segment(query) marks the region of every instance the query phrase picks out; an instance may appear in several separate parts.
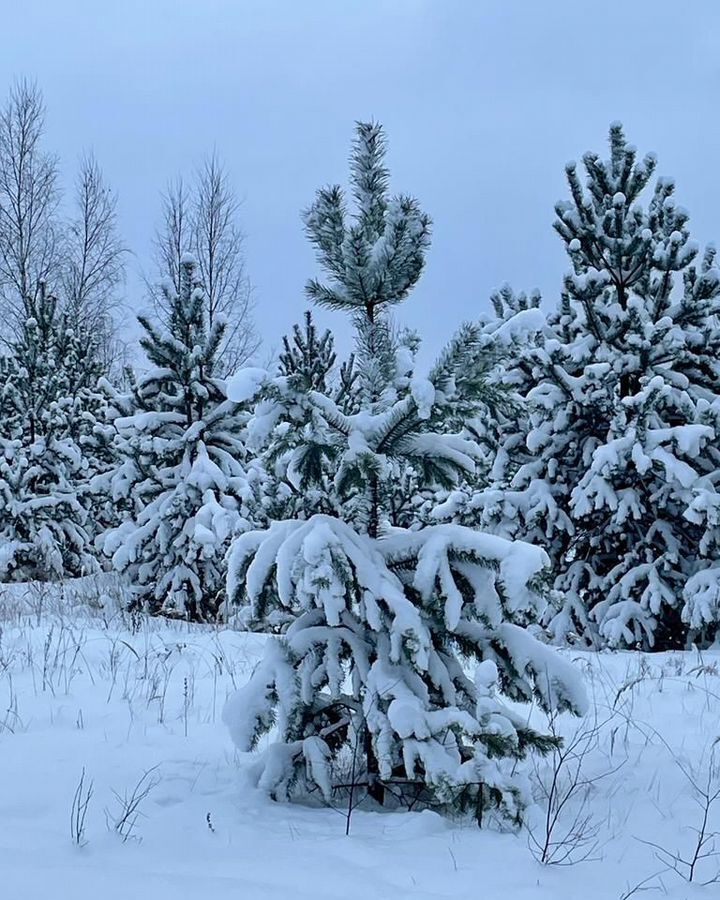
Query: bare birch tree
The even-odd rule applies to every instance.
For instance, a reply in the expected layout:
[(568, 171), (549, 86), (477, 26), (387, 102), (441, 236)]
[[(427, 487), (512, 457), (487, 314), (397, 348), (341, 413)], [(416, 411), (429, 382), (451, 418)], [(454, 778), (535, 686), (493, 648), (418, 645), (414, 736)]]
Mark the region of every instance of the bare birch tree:
[(121, 306), (119, 290), (124, 278), (124, 256), (126, 251), (119, 237), (117, 225), (117, 197), (107, 185), (93, 154), (82, 157), (75, 187), (75, 215), (68, 224), (65, 236), (62, 272), (62, 293), (64, 305), (73, 323), (84, 332), (93, 335), (107, 369), (112, 368), (122, 354), (122, 346), (118, 338), (117, 316)]
[[(175, 293), (180, 293), (180, 283), (181, 261), (184, 254), (190, 252), (193, 245), (191, 213), (192, 207), (191, 196), (181, 176), (170, 182), (161, 197), (161, 218), (154, 237), (154, 262), (157, 273), (163, 281), (170, 281)], [(167, 312), (165, 308), (165, 292), (158, 285), (148, 284), (155, 303), (163, 314)]]
[[(196, 171), (192, 184), (188, 187), (180, 178), (170, 183), (162, 198), (162, 212), (154, 243), (154, 261), (159, 274), (179, 289), (180, 262), (184, 253), (191, 253), (196, 262), (198, 275), (206, 295), (208, 321), (211, 325), (219, 317), (224, 318), (228, 326), (218, 357), (221, 374), (231, 373), (248, 360), (258, 349), (259, 343), (253, 320), (253, 300), (252, 287), (246, 271), (242, 232), (238, 224), (240, 203), (230, 183), (226, 170), (214, 152)], [(152, 288), (154, 299), (163, 315), (163, 294)]]
[(42, 144), (45, 120), (45, 107), (41, 92), (35, 84), (21, 79), (13, 85), (5, 105), (0, 112), (0, 296), (2, 300), (3, 332), (16, 332), (26, 318), (28, 307), (43, 283), (53, 283), (57, 277), (60, 263), (59, 244), (58, 206), (60, 197), (56, 157), (44, 151)]
[(252, 318), (252, 288), (246, 271), (243, 245), (244, 237), (238, 225), (239, 202), (231, 186), (225, 169), (215, 153), (206, 159), (197, 173), (193, 212), (193, 252), (197, 259), (199, 274), (207, 295), (209, 324), (220, 316), (228, 322), (227, 336), (220, 353), (221, 367), (228, 371), (235, 370), (255, 353), (259, 345)]

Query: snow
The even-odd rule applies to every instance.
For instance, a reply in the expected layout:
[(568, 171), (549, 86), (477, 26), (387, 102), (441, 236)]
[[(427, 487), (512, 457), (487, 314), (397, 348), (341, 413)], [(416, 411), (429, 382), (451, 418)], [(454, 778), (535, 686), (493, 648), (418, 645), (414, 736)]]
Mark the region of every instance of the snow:
[(422, 419), (427, 419), (430, 417), (433, 404), (435, 401), (435, 386), (426, 378), (418, 377), (414, 377), (410, 383), (411, 394), (415, 402), (418, 409), (418, 416)]
[(531, 335), (542, 330), (546, 323), (546, 316), (538, 307), (520, 311), (504, 322), (493, 332), (493, 338), (501, 344), (509, 345), (516, 340), (525, 340)]
[(236, 403), (244, 403), (254, 398), (258, 392), (259, 388), (269, 377), (267, 370), (255, 367), (245, 367), (229, 378), (226, 385), (228, 399)]
[(415, 364), (415, 358), (411, 348), (401, 345), (395, 351), (396, 368), (398, 376), (406, 376), (413, 371)]
[[(76, 595), (66, 590), (62, 606), (47, 587), (18, 585), (0, 594), (0, 864), (3, 897), (21, 900), (50, 896), (80, 900), (144, 898), (183, 900), (205, 896), (218, 900), (367, 900), (476, 900), (480, 894), (490, 900), (612, 900), (662, 868), (646, 841), (687, 851), (698, 811), (684, 772), (700, 765), (717, 735), (716, 697), (720, 691), (720, 654), (565, 653), (566, 662), (584, 673), (594, 706), (583, 722), (562, 716), (560, 728), (586, 727), (597, 718), (602, 728), (585, 761), (587, 775), (605, 775), (591, 790), (589, 811), (600, 830), (595, 858), (578, 866), (542, 866), (528, 851), (528, 836), (443, 819), (434, 813), (383, 813), (355, 810), (347, 838), (343, 808), (275, 803), (250, 785), (250, 758), (234, 750), (220, 714), (226, 696), (244, 683), (259, 660), (265, 639), (259, 635), (160, 620), (133, 622), (129, 616), (78, 602), (91, 597), (92, 580)], [(155, 765), (133, 834), (126, 844), (106, 826), (105, 808), (112, 819), (119, 805), (112, 792), (124, 795)], [(69, 828), (72, 799), (83, 767), (93, 786), (83, 847), (73, 845)], [(671, 871), (648, 882), (669, 900), (714, 898), (717, 886), (688, 886)], [(477, 676), (490, 690), (495, 676), (491, 663), (484, 663)], [(540, 807), (532, 810), (529, 823), (537, 837), (544, 821)], [(704, 860), (701, 877), (708, 879), (718, 871), (717, 859)], [(548, 779), (548, 764), (541, 760), (529, 779)], [(720, 828), (716, 809), (712, 828)]]

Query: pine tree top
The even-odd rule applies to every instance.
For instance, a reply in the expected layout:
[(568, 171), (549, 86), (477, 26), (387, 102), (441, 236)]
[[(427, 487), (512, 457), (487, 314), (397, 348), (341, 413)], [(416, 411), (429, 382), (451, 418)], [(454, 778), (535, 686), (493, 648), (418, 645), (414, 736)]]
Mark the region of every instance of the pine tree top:
[(303, 215), (307, 236), (316, 248), (318, 260), (328, 276), (327, 284), (313, 278), (306, 285), (307, 296), (314, 302), (332, 309), (364, 313), (372, 321), (381, 309), (402, 302), (417, 282), (423, 269), (425, 254), (430, 242), (431, 219), (420, 208), (418, 201), (408, 195), (389, 195), (389, 171), (385, 168), (386, 141), (382, 127), (376, 122), (357, 124), (350, 160), (350, 183), (356, 209), (349, 213), (344, 192), (337, 184), (319, 190), (315, 200)]

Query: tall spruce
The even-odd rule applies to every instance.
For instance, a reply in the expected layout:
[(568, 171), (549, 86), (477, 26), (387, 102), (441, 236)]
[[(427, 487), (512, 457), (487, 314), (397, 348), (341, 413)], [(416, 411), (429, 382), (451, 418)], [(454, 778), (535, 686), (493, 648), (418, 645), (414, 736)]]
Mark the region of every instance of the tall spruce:
[[(530, 750), (547, 751), (553, 744), (503, 701), (537, 699), (545, 709), (583, 708), (582, 691), (570, 666), (533, 638), (526, 627), (545, 606), (538, 587), (548, 559), (542, 549), (446, 524), (418, 530), (392, 527), (390, 500), (397, 475), (412, 467), (418, 488), (452, 484), (474, 470), (477, 444), (456, 432), (464, 419), (479, 410), (485, 390), (479, 329), (467, 325), (457, 334), (426, 379), (408, 373), (408, 341), (397, 340), (387, 313), (408, 295), (420, 276), (430, 235), (430, 221), (413, 198), (389, 195), (383, 131), (374, 123), (358, 125), (351, 157), (352, 215), (339, 186), (320, 190), (304, 221), (329, 281), (310, 281), (307, 295), (318, 304), (350, 313), (357, 339), (357, 405), (348, 409), (326, 385), (308, 382), (301, 398), (333, 456), (336, 513), (274, 522), (236, 538), (229, 554), (228, 597), (263, 623), (275, 616), (290, 620), (283, 633), (267, 642), (265, 656), (248, 683), (226, 706), (225, 719), (239, 748), (249, 749), (275, 725), (277, 733), (255, 768), (260, 786), (279, 800), (317, 788), (329, 800), (345, 788), (388, 805), (404, 802), (454, 810), (470, 808), (479, 816), (490, 805), (517, 821), (527, 800), (516, 762)], [(284, 375), (261, 382), (254, 426), (277, 422), (266, 398), (286, 392), (289, 379)], [(312, 453), (295, 457), (298, 478), (311, 486), (322, 470)], [(244, 400), (257, 372), (231, 382), (230, 395)]]

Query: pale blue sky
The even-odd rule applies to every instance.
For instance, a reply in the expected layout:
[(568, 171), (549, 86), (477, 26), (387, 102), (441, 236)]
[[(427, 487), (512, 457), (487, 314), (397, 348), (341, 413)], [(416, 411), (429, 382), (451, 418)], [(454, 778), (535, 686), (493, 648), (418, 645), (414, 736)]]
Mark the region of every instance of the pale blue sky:
[[(418, 196), (435, 221), (435, 237), (424, 279), (399, 316), (423, 332), (427, 355), (436, 352), (458, 324), (486, 307), (491, 289), (506, 280), (518, 288), (540, 287), (548, 301), (559, 289), (565, 259), (551, 226), (554, 201), (563, 195), (563, 164), (589, 148), (604, 150), (608, 122), (620, 118), (638, 149), (658, 152), (660, 173), (676, 176), (679, 201), (690, 209), (694, 237), (702, 242), (720, 237), (720, 129), (717, 124), (720, 81), (720, 4), (712, 0), (605, 0), (601, 3), (576, 0), (206, 0), (29, 0), (4, 4), (0, 89), (17, 76), (36, 77), (48, 105), (47, 141), (70, 177), (78, 153), (91, 147), (119, 196), (123, 237), (136, 255), (130, 268), (146, 265), (161, 187), (216, 145), (244, 202), (243, 215), (249, 271), (257, 289), (257, 319), (266, 346), (275, 344), (305, 308), (302, 285), (317, 270), (298, 216), (318, 185), (343, 179), (354, 120), (375, 117), (387, 127), (394, 187)], [(130, 277), (131, 303), (144, 305), (139, 279)], [(322, 316), (343, 338), (342, 315), (329, 313)]]

